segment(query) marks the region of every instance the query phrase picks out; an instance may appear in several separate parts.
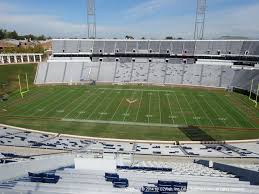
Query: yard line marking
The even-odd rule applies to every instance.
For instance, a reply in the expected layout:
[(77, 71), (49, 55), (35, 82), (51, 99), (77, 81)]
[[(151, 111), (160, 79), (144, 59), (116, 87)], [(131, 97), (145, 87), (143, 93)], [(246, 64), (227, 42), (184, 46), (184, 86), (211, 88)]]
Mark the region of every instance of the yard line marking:
[(92, 91), (92, 93), (91, 94), (86, 97), (88, 98), (83, 99), (80, 103), (79, 102), (77, 106), (76, 106), (68, 113), (63, 117), (65, 119), (79, 107), (86, 101), (91, 97), (95, 95), (97, 92), (96, 91)]
[(171, 118), (173, 122), (174, 125), (175, 123), (174, 116), (173, 115), (170, 101), (168, 96), (170, 95), (166, 95), (169, 106), (170, 110), (170, 114), (169, 118)]
[[(106, 98), (107, 100), (107, 97), (111, 95), (112, 93), (113, 95), (113, 90), (109, 90), (111, 91), (109, 92), (104, 96), (106, 97), (103, 97), (103, 99), (101, 101), (95, 108), (91, 113), (92, 114), (88, 115), (87, 119), (88, 121), (90, 117), (94, 114), (95, 114), (95, 113), (105, 100)], [(103, 95), (103, 92), (102, 93)], [(97, 98), (96, 99), (97, 101)]]
[(145, 122), (129, 122), (115, 121), (99, 120), (88, 120), (72, 119), (62, 119), (62, 121), (70, 122), (74, 122), (89, 123), (97, 123), (110, 124), (127, 125), (132, 125), (143, 126), (147, 126), (164, 127), (176, 128), (183, 127), (188, 127), (185, 125), (179, 125), (167, 124), (153, 123), (149, 123), (149, 124)]
[(122, 99), (116, 109), (111, 119), (109, 120), (113, 120), (115, 115), (116, 115), (117, 112), (120, 106), (124, 100), (125, 96), (125, 94), (124, 94)]
[[(208, 105), (211, 110), (213, 110), (213, 111), (217, 116), (218, 119), (220, 116), (216, 110), (215, 109), (214, 110), (212, 106), (211, 108), (211, 106), (208, 102), (206, 98), (202, 97), (200, 98), (204, 99), (204, 102)], [(221, 121), (223, 122), (225, 126), (227, 126), (225, 121)]]
[(160, 94), (159, 90), (158, 92), (159, 106), (160, 119), (160, 123), (162, 123), (162, 119), (161, 106)]
[[(96, 98), (90, 101), (90, 103), (88, 103), (88, 105), (82, 110), (86, 113), (85, 114), (88, 112), (88, 108), (95, 102), (97, 102), (95, 101), (99, 99), (99, 98), (103, 93), (103, 91), (101, 91), (98, 95), (97, 92), (94, 94), (97, 94)], [(82, 115), (77, 115), (75, 118), (76, 118), (76, 119), (80, 116)]]
[[(149, 108), (148, 115), (150, 115), (150, 105), (152, 93), (150, 94), (149, 92)], [(151, 117), (147, 116), (148, 120), (148, 123), (150, 123), (150, 119), (149, 118)]]
[(143, 95), (143, 91), (142, 89), (141, 97), (138, 108), (135, 121), (137, 121), (139, 113), (140, 108), (142, 101)]
[[(230, 104), (231, 109), (237, 113), (243, 118), (243, 116), (239, 111), (239, 109), (234, 109)], [(229, 117), (233, 118), (233, 119), (236, 123), (238, 123), (239, 126), (242, 127), (236, 120), (237, 119), (234, 119), (230, 113), (226, 113), (229, 115), (231, 116)], [(220, 97), (216, 95), (217, 98), (221, 100), (219, 101), (223, 101), (224, 100)], [(250, 124), (255, 128), (257, 127), (252, 123), (249, 122), (249, 124)], [(223, 109), (221, 106), (221, 105), (219, 106)]]
[[(129, 89), (123, 88), (125, 89), (121, 88), (115, 88), (112, 90), (119, 91), (137, 91), (152, 92), (150, 93), (159, 91), (164, 92), (174, 93), (176, 91), (169, 90), (163, 89), (165, 90), (157, 89)], [(105, 90), (109, 90), (112, 88), (98, 88), (101, 89)]]
[[(114, 100), (111, 100), (107, 107), (104, 109), (104, 112), (107, 112), (112, 104), (114, 103), (115, 99), (119, 96), (121, 96), (118, 94), (121, 94), (116, 92), (116, 96), (112, 99)], [(98, 119), (99, 121), (101, 119), (102, 115), (100, 115)]]
[(174, 94), (176, 97), (177, 102), (179, 106), (180, 110), (182, 114), (186, 125), (188, 125), (187, 121), (183, 112), (180, 104), (178, 98), (176, 94), (174, 92)]
[[(34, 103), (29, 105), (29, 106), (33, 106), (22, 114), (26, 114), (27, 112), (31, 114), (29, 114), (29, 115), (33, 115), (37, 112), (33, 111), (34, 112), (30, 113), (31, 111), (38, 107), (42, 108), (41, 107), (44, 106), (43, 108), (46, 109), (47, 106), (49, 105), (50, 99), (55, 101), (58, 97), (58, 99), (62, 97), (61, 95), (66, 91), (59, 89), (59, 91), (55, 93), (52, 92), (49, 98), (47, 95), (46, 98), (43, 100), (38, 102), (40, 103), (36, 104), (36, 106), (34, 106)], [(37, 103), (37, 102), (38, 101), (34, 102)]]
[(115, 116), (117, 113), (117, 112), (119, 109), (121, 105), (124, 100), (125, 99), (127, 99), (125, 97), (127, 93), (124, 92), (123, 97), (116, 109), (111, 119), (109, 120), (113, 120)]
[[(65, 90), (61, 91), (63, 90), (59, 90), (59, 92), (55, 93), (53, 94), (55, 95), (52, 95), (48, 98), (40, 102), (35, 106), (33, 106), (27, 110), (28, 111), (23, 112), (23, 116), (24, 115), (32, 110), (34, 110), (49, 102), (50, 99), (54, 99), (54, 101), (56, 97), (60, 97), (61, 94), (64, 93)], [(35, 111), (32, 112), (35, 113)], [(45, 106), (44, 108), (46, 108)], [(31, 115), (30, 113), (29, 115)]]
[(195, 95), (191, 95), (195, 100), (196, 104), (198, 104), (202, 111), (210, 122), (214, 127), (215, 125), (214, 124), (206, 112), (206, 110), (205, 112), (203, 108), (197, 99)]
[[(41, 118), (43, 117), (53, 110), (55, 110), (58, 106), (59, 108), (60, 103), (58, 102), (62, 101), (66, 97), (71, 94), (71, 91), (68, 91), (68, 92), (61, 96), (60, 98), (54, 99), (55, 100), (51, 102), (53, 103), (47, 104), (44, 108), (48, 111), (46, 111), (41, 115), (38, 117)], [(31, 116), (35, 115), (35, 111), (32, 115), (31, 113)], [(52, 107), (53, 108), (48, 108), (48, 107)], [(55, 105), (56, 104), (58, 105)]]
[[(195, 118), (198, 118), (193, 109), (191, 105), (190, 105), (188, 100), (187, 99), (185, 94), (183, 93), (184, 98), (187, 103), (188, 106), (191, 110), (194, 115)], [(199, 119), (195, 119), (193, 120), (197, 121), (198, 125), (200, 125)]]
[(108, 113), (106, 112), (99, 112), (100, 115), (108, 115)]
[(38, 92), (34, 94), (35, 95), (29, 97), (29, 98), (30, 99), (26, 98), (28, 101), (28, 103), (22, 104), (19, 108), (14, 106), (17, 106), (17, 104), (11, 105), (12, 106), (7, 105), (9, 110), (10, 106), (11, 108), (14, 107), (17, 109), (11, 113), (14, 114), (26, 108), (31, 105), (31, 104), (36, 102), (43, 98), (42, 95), (40, 98), (36, 98), (36, 96), (40, 95), (40, 90), (38, 90)]
[[(54, 107), (49, 109), (48, 111), (44, 112), (44, 114), (39, 116), (41, 117), (40, 118), (44, 117), (46, 115), (50, 112), (52, 112), (52, 111), (57, 109), (59, 107), (65, 103), (69, 100), (70, 100), (69, 96), (68, 98), (65, 98), (67, 99), (62, 102), (57, 104), (59, 105), (55, 106)], [(57, 101), (58, 102), (62, 100), (60, 99), (64, 99), (62, 98), (67, 97), (68, 94), (72, 93), (71, 97), (72, 96), (73, 96), (77, 93), (73, 93), (70, 91), (68, 91), (64, 96)], [(44, 107), (46, 108), (49, 106)]]
[[(236, 120), (236, 118), (235, 120), (233, 116), (232, 118), (232, 115), (225, 110), (221, 105), (217, 103), (221, 110), (223, 110), (231, 119), (233, 121), (240, 127), (242, 127)], [(217, 118), (220, 120), (226, 121), (223, 119)]]
[[(11, 99), (14, 98), (14, 101), (9, 101), (6, 103), (1, 104), (0, 102), (0, 108), (7, 108), (9, 109), (16, 106), (17, 104), (21, 105), (18, 103), (23, 103), (23, 101), (24, 99), (22, 99), (19, 94), (12, 94), (8, 97)], [(24, 97), (26, 97), (25, 100), (28, 101), (30, 100), (30, 101), (34, 99), (35, 99), (36, 96), (40, 95), (40, 90), (38, 89), (32, 89), (29, 94), (26, 95), (29, 95)], [(24, 107), (25, 105), (24, 103), (20, 108)]]
[[(83, 92), (82, 94), (78, 94), (78, 98), (77, 96), (74, 100), (72, 100), (70, 104), (69, 102), (66, 106), (62, 107), (64, 108), (64, 113), (66, 111), (67, 107), (71, 106), (71, 104), (72, 104), (82, 97), (85, 93)], [(54, 118), (56, 115), (57, 114), (54, 114)], [(84, 90), (84, 89), (83, 88), (83, 90)], [(81, 92), (81, 91), (80, 90), (80, 92)]]

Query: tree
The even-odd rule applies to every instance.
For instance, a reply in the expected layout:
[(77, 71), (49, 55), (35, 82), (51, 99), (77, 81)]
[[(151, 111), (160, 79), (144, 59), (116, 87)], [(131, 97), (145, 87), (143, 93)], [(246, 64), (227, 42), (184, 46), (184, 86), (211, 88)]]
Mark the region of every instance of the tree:
[(12, 39), (16, 39), (16, 41), (19, 37), (16, 31), (11, 31), (13, 32), (8, 32), (8, 38)]
[(5, 35), (4, 30), (0, 29), (0, 39), (4, 39), (5, 37)]
[(31, 34), (27, 35), (20, 35), (15, 31), (11, 31), (11, 32), (4, 29), (0, 29), (0, 40), (3, 39), (9, 38), (12, 39), (21, 40), (25, 39), (25, 38), (29, 40), (29, 39), (34, 40), (42, 40), (51, 39), (51, 37), (46, 38), (44, 35), (36, 36)]

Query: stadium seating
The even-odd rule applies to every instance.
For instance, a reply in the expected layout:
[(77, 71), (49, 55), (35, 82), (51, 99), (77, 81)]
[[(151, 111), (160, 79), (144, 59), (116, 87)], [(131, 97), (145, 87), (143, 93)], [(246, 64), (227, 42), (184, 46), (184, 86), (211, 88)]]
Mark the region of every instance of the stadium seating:
[[(143, 188), (151, 187), (163, 189), (171, 189), (171, 190), (184, 192), (187, 194), (196, 194), (200, 193), (213, 194), (218, 193), (231, 194), (235, 193), (240, 194), (251, 193), (258, 194), (258, 186), (252, 185), (245, 181), (241, 181), (233, 175), (206, 167), (202, 165), (189, 162), (168, 162), (169, 166), (173, 167), (173, 172), (138, 171), (122, 169), (124, 170), (118, 170), (116, 174), (106, 173), (102, 171), (93, 169), (89, 170), (80, 170), (72, 168), (66, 168), (55, 170), (55, 175), (60, 177), (56, 184), (51, 183), (31, 182), (29, 177), (26, 176), (15, 180), (1, 183), (0, 193), (4, 193), (9, 191), (23, 193), (30, 191), (30, 193), (83, 193), (81, 192), (90, 193), (119, 193), (132, 193), (136, 194), (145, 193)], [(105, 181), (104, 175), (113, 176), (114, 178), (110, 181)], [(126, 177), (124, 178), (118, 178), (120, 177)]]
[[(209, 61), (196, 63), (195, 59), (187, 57), (194, 56), (222, 56), (226, 55), (235, 56), (252, 56), (259, 55), (259, 41), (219, 40), (194, 41), (190, 40), (119, 40), (67, 40), (57, 39), (53, 41), (53, 55), (48, 62), (39, 64), (35, 80), (35, 84), (78, 84), (88, 82), (95, 80), (96, 82), (119, 83), (139, 83), (189, 85), (210, 87), (231, 88), (238, 88), (248, 90), (252, 79), (258, 82), (258, 70), (250, 69), (243, 66), (239, 66), (233, 65), (233, 62), (221, 61), (215, 62)], [(169, 55), (167, 60), (165, 56), (158, 58), (139, 57), (139, 54), (145, 55), (152, 54), (158, 54)], [(70, 58), (68, 54), (89, 54), (84, 57), (75, 56)], [(136, 58), (127, 56), (129, 54), (136, 54)], [(101, 55), (102, 57), (93, 56), (90, 61), (91, 55)], [(66, 53), (62, 56), (54, 56), (61, 53)], [(183, 57), (187, 58), (172, 58), (171, 56)], [(252, 90), (256, 93), (256, 87)], [(119, 53), (119, 57), (115, 56)]]
[[(144, 155), (156, 155), (156, 154), (164, 156), (190, 156), (219, 157), (235, 157), (254, 158), (259, 156), (259, 144), (255, 143), (240, 143), (232, 145), (233, 144), (184, 144), (180, 145), (166, 144), (161, 145), (157, 144), (141, 143), (137, 143), (133, 144), (129, 142), (118, 142), (114, 141), (110, 142), (100, 141), (96, 141), (84, 139), (58, 136), (53, 134), (52, 135), (23, 131), (17, 129), (0, 127), (0, 145), (9, 146), (25, 147), (36, 148), (48, 149), (53, 150), (79, 150), (83, 151), (90, 150), (101, 150), (105, 153), (129, 153), (133, 152), (137, 154)], [(156, 163), (141, 163), (137, 165), (142, 167), (167, 168), (169, 167), (165, 165), (160, 165)], [(23, 159), (27, 157), (26, 155), (13, 155), (5, 155), (9, 152), (4, 152), (0, 156), (0, 158), (6, 158), (6, 156), (9, 156), (8, 159), (17, 158)], [(121, 165), (124, 166), (125, 164)]]
[[(167, 63), (162, 59), (155, 59), (151, 60), (143, 58), (139, 58), (132, 61), (121, 58), (116, 61), (113, 57), (108, 59), (104, 58), (103, 61), (90, 62), (86, 61), (81, 62), (74, 60), (67, 62), (52, 61), (48, 63), (43, 63), (39, 65), (35, 81), (36, 84), (56, 84), (60, 83), (69, 84), (69, 83), (74, 84), (84, 83), (86, 81), (96, 80), (97, 82), (122, 83), (144, 83), (165, 84), (188, 85), (218, 87), (226, 88), (233, 87), (249, 90), (253, 78), (256, 82), (258, 79), (258, 70), (241, 69), (235, 69), (228, 65), (220, 64), (183, 64), (179, 63), (175, 60), (171, 60)], [(253, 91), (257, 91), (255, 87)]]

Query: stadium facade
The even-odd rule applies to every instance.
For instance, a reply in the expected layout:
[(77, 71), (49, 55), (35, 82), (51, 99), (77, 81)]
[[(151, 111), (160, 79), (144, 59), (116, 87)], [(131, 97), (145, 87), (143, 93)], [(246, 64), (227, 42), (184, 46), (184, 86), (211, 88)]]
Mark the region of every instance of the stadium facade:
[[(237, 88), (245, 90), (250, 90), (252, 79), (255, 84), (259, 82), (259, 40), (157, 40), (119, 40), (115, 39), (111, 40), (99, 39), (94, 40), (88, 39), (53, 39), (53, 54), (46, 63), (41, 63), (38, 67), (37, 74), (35, 80), (35, 84), (83, 84), (88, 82), (95, 81), (102, 83), (120, 83), (172, 85), (182, 85), (199, 86), (223, 88)], [(254, 86), (252, 91), (256, 93), (258, 87)]]

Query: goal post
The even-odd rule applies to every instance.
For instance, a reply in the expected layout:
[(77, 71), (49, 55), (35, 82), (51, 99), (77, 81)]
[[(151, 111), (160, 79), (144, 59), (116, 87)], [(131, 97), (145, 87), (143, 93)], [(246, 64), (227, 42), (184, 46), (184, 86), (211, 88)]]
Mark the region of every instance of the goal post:
[(252, 93), (254, 80), (252, 80), (251, 83), (249, 95), (249, 100), (252, 100)]
[(255, 103), (255, 107), (257, 108), (258, 106), (258, 102), (259, 88), (259, 84), (257, 84), (256, 93), (255, 92), (255, 96), (254, 100), (252, 96), (253, 92), (254, 84), (254, 80), (252, 80), (251, 83), (249, 94), (249, 100), (250, 100)]
[(18, 74), (18, 77), (19, 89), (21, 97), (23, 98), (25, 93), (29, 92), (29, 88), (28, 77), (27, 73), (25, 73), (25, 77), (26, 87), (27, 88), (23, 89), (22, 84), (22, 82), (20, 74)]
[(256, 106), (255, 104), (256, 109), (258, 105), (258, 101), (259, 89), (259, 85), (258, 83), (256, 95), (255, 102)]

